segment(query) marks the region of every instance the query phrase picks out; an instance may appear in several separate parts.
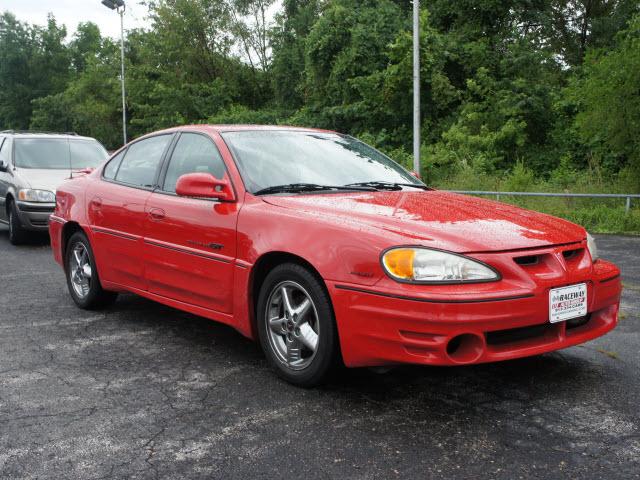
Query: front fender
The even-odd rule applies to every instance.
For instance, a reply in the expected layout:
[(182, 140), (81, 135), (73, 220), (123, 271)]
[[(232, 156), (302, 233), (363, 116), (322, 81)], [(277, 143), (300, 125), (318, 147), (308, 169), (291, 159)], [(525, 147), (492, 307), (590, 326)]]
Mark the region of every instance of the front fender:
[(286, 252), (302, 258), (314, 267), (325, 281), (332, 281), (354, 283), (364, 285), (373, 285), (385, 275), (378, 260), (380, 252), (391, 245), (402, 243), (402, 237), (389, 231), (385, 237), (378, 228), (337, 218), (311, 214), (302, 215), (297, 211), (269, 204), (259, 199), (250, 199), (244, 205), (238, 221), (238, 259), (252, 266), (262, 255), (272, 252)]

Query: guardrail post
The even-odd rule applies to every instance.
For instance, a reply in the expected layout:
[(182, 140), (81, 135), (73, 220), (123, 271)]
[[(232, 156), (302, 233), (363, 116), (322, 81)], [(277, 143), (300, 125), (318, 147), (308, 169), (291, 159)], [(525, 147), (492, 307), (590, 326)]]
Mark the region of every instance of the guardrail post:
[(631, 197), (627, 196), (629, 197), (626, 197), (625, 213), (627, 214), (630, 212), (631, 204)]
[(500, 199), (500, 194), (497, 194), (496, 196), (496, 200), (499, 201)]

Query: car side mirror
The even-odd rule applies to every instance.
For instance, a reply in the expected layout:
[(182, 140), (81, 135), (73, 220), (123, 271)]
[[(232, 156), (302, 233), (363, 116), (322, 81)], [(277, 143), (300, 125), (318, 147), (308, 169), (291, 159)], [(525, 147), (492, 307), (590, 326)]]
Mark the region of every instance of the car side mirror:
[(3, 161), (0, 161), (0, 172), (7, 172), (8, 170), (8, 164)]
[(176, 192), (178, 196), (218, 199), (218, 200), (230, 202), (235, 201), (235, 195), (228, 180), (223, 179), (221, 180), (208, 173), (189, 173), (179, 177), (176, 186)]

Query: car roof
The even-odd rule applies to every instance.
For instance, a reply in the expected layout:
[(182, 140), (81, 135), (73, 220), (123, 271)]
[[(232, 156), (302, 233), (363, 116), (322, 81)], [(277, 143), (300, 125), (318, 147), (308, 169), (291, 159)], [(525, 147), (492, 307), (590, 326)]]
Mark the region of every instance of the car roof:
[(41, 132), (18, 131), (8, 130), (0, 131), (0, 136), (14, 136), (18, 138), (42, 138), (65, 139), (69, 139), (90, 140), (95, 141), (97, 140), (91, 137), (81, 136), (71, 132), (67, 133)]
[[(188, 130), (205, 131), (213, 131), (219, 133), (234, 131), (293, 131), (310, 132), (337, 133), (330, 130), (295, 126), (273, 125), (241, 124), (191, 124), (193, 125), (188, 125), (173, 127), (161, 131), (164, 132), (171, 132)], [(160, 132), (152, 132), (156, 134)]]

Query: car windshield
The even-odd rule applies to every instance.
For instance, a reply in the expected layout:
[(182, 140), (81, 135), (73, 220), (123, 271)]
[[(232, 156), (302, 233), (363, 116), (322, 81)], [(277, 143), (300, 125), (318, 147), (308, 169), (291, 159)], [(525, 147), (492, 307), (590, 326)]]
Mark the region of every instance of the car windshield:
[(223, 133), (223, 138), (233, 153), (248, 190), (253, 193), (280, 185), (301, 184), (308, 184), (342, 186), (370, 182), (386, 182), (424, 186), (406, 170), (377, 150), (351, 137), (337, 134), (303, 131), (252, 131), (236, 131)]
[(96, 167), (107, 158), (108, 154), (101, 144), (94, 140), (59, 138), (20, 138), (15, 140), (15, 166), (20, 168), (37, 169), (78, 169)]

